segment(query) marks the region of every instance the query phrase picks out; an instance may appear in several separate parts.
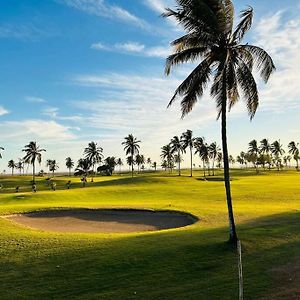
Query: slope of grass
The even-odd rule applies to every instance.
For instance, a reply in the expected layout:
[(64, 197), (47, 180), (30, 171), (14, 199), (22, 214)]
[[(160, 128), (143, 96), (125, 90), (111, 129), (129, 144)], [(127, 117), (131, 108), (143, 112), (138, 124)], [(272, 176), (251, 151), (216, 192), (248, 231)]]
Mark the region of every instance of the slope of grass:
[[(69, 207), (141, 207), (159, 209), (171, 209), (189, 212), (199, 217), (200, 222), (184, 228), (147, 233), (115, 234), (62, 234), (38, 231), (19, 226), (0, 217), (0, 291), (1, 299), (143, 299), (237, 299), (238, 282), (235, 251), (227, 242), (227, 212), (222, 181), (203, 181), (200, 172), (195, 172), (195, 177), (189, 178), (187, 170), (185, 176), (180, 177), (159, 172), (142, 174), (132, 180), (129, 176), (98, 177), (84, 189), (78, 178), (72, 178), (71, 190), (66, 189), (67, 177), (56, 177), (57, 191), (51, 191), (44, 179), (39, 179), (37, 193), (26, 192), (14, 193), (15, 185), (30, 189), (28, 183), (30, 177), (6, 177), (0, 179), (3, 186), (0, 196), (0, 215), (24, 212), (46, 208)], [(257, 299), (262, 296), (266, 296), (272, 286), (271, 275), (272, 268), (300, 260), (300, 174), (295, 172), (268, 172), (257, 175), (252, 171), (232, 170), (232, 190), (238, 233), (242, 241), (246, 299)]]

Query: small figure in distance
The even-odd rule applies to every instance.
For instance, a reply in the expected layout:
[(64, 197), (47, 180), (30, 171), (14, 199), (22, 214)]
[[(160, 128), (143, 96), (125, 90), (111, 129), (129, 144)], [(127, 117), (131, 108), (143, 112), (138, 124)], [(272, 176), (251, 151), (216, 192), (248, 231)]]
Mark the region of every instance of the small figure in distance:
[(37, 191), (36, 184), (34, 182), (32, 185), (32, 191), (35, 193)]
[(15, 190), (17, 194), (19, 192), (19, 188), (21, 187), (17, 186), (16, 186)]

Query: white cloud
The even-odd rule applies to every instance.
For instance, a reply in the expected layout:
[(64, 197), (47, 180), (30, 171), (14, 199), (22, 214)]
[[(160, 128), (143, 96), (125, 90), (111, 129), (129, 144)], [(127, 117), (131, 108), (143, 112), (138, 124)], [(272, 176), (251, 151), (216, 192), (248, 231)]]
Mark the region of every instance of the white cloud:
[(63, 3), (69, 6), (90, 14), (98, 16), (105, 17), (112, 19), (116, 19), (124, 22), (129, 23), (142, 28), (149, 28), (149, 24), (144, 20), (138, 17), (126, 10), (116, 5), (112, 5), (108, 4), (106, 0), (57, 0), (58, 2)]
[(5, 107), (0, 106), (0, 116), (4, 115), (9, 113), (9, 111), (4, 108)]
[(49, 32), (47, 32), (31, 24), (3, 24), (1, 25), (0, 26), (0, 38), (13, 38), (21, 40), (30, 40), (38, 38), (42, 36), (50, 36), (53, 34)]
[(1, 138), (3, 143), (13, 141), (24, 141), (35, 140), (51, 142), (57, 142), (57, 141), (74, 139), (75, 135), (70, 131), (73, 128), (64, 126), (54, 121), (50, 121), (40, 120), (35, 120), (8, 121), (0, 122), (1, 130)]
[(260, 97), (261, 101), (261, 108), (264, 110), (274, 111), (279, 113), (283, 112), (287, 109), (300, 109), (300, 92), (299, 88), (300, 76), (299, 72), (300, 64), (300, 19), (290, 19), (286, 21), (283, 21), (283, 12), (277, 12), (275, 14), (262, 18), (255, 29), (255, 44), (259, 45), (269, 52), (272, 57), (277, 68), (276, 72), (271, 78), (270, 82), (265, 86), (261, 86), (261, 93)]
[(163, 46), (147, 47), (143, 44), (137, 42), (133, 42), (130, 41), (123, 43), (117, 43), (113, 45), (105, 45), (102, 43), (96, 43), (92, 44), (90, 48), (93, 49), (103, 51), (107, 51), (118, 52), (127, 54), (140, 55), (149, 57), (153, 57), (166, 58), (171, 52), (171, 48), (168, 46)]
[(24, 98), (26, 99), (26, 101), (33, 103), (43, 103), (47, 101), (43, 98), (39, 97), (28, 96)]

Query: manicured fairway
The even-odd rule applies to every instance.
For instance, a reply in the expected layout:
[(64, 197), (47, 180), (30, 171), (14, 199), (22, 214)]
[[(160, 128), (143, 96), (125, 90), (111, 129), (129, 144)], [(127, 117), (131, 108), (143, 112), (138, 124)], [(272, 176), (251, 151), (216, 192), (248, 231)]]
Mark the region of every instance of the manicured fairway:
[[(236, 257), (235, 250), (226, 241), (228, 237), (226, 204), (225, 200), (223, 182), (215, 180), (202, 181), (202, 172), (196, 170), (194, 178), (188, 177), (188, 172), (180, 177), (162, 172), (142, 174), (132, 180), (129, 176), (97, 177), (94, 183), (88, 183), (87, 188), (81, 188), (79, 178), (72, 178), (71, 190), (66, 189), (66, 183), (69, 178), (56, 177), (57, 191), (51, 191), (44, 178), (39, 180), (37, 193), (30, 193), (28, 183), (30, 177), (6, 177), (0, 179), (3, 187), (0, 193), (0, 215), (6, 215), (47, 208), (70, 207), (108, 208), (123, 207), (177, 210), (192, 213), (202, 221), (187, 227), (154, 232), (119, 234), (98, 234), (52, 233), (29, 229), (15, 224), (6, 219), (0, 217), (0, 299), (237, 299), (238, 291)], [(275, 292), (274, 285), (278, 288), (278, 270), (284, 269), (287, 274), (300, 264), (300, 172), (290, 171), (273, 171), (257, 175), (252, 171), (244, 171), (233, 170), (232, 175), (232, 190), (238, 233), (242, 242), (245, 283), (245, 299), (270, 298)], [(279, 299), (289, 299), (299, 291), (294, 286), (292, 292), (289, 286), (282, 279), (283, 291)], [(20, 186), (21, 193), (14, 193), (16, 185)], [(291, 285), (298, 280), (291, 275)]]

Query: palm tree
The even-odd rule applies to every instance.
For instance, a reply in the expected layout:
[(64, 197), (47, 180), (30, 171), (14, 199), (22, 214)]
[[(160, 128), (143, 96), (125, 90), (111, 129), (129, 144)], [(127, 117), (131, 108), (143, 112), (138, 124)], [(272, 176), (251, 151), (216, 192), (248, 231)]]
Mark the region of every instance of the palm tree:
[(156, 173), (157, 166), (157, 162), (155, 160), (152, 165), (152, 166), (154, 169)]
[(275, 159), (277, 167), (278, 172), (279, 171), (281, 164), (281, 157), (285, 152), (283, 148), (283, 145), (280, 144), (280, 141), (274, 141), (271, 145), (271, 153), (275, 155)]
[(94, 142), (90, 142), (86, 148), (84, 150), (84, 154), (86, 159), (87, 159), (91, 162), (92, 170), (92, 177), (91, 182), (95, 181), (93, 180), (94, 172), (95, 174), (94, 168), (97, 163), (100, 163), (103, 157), (102, 153), (104, 149), (96, 145), (98, 144)]
[(150, 157), (148, 157), (146, 163), (147, 161), (147, 163), (149, 166), (149, 171), (151, 168), (152, 161)]
[(201, 158), (203, 165), (204, 178), (205, 176), (206, 178), (205, 167), (209, 161), (209, 151), (208, 144), (203, 141), (204, 142), (200, 143), (200, 138), (197, 143), (197, 145), (195, 153), (196, 154), (198, 153), (200, 158)]
[(202, 96), (209, 79), (213, 76), (213, 83), (211, 87), (211, 95), (215, 98), (218, 112), (218, 118), (221, 117), (223, 157), (224, 165), (224, 176), (229, 218), (230, 236), (230, 241), (235, 242), (237, 241), (230, 187), (226, 126), (227, 109), (231, 109), (237, 102), (239, 98), (239, 90), (243, 93), (251, 120), (255, 116), (259, 101), (256, 82), (251, 72), (254, 64), (260, 72), (261, 77), (267, 82), (271, 74), (275, 69), (272, 59), (263, 49), (249, 44), (242, 44), (241, 42), (247, 31), (251, 28), (254, 10), (250, 7), (241, 13), (241, 19), (234, 28), (234, 8), (231, 0), (222, 1), (218, 0), (211, 1), (195, 0), (176, 0), (177, 4), (175, 11), (167, 7), (164, 17), (174, 17), (180, 25), (184, 27), (186, 34), (172, 42), (175, 53), (168, 57), (166, 63), (166, 75), (170, 74), (172, 67), (182, 63), (191, 62), (197, 63), (196, 67), (177, 89), (169, 104), (169, 107), (178, 96), (183, 96), (181, 103), (182, 117), (188, 114), (193, 108), (198, 99)]
[(86, 179), (90, 170), (92, 166), (92, 163), (90, 159), (86, 158), (80, 158), (78, 161), (77, 166), (74, 172), (84, 176), (83, 185), (85, 186)]
[(211, 143), (208, 147), (208, 150), (209, 156), (212, 160), (212, 166), (213, 176), (215, 175), (214, 171), (214, 167), (215, 161), (217, 157), (218, 153), (220, 150), (220, 148), (218, 147), (216, 142)]
[(138, 144), (142, 142), (138, 140), (131, 134), (128, 135), (128, 136), (124, 138), (126, 140), (121, 144), (125, 146), (124, 149), (126, 155), (130, 155), (131, 157), (131, 162), (132, 179), (133, 177), (133, 169), (134, 155), (138, 154), (140, 146), (140, 145)]
[(0, 160), (2, 157), (1, 150), (5, 150), (4, 149), (3, 147), (0, 147)]
[(65, 164), (69, 171), (69, 176), (71, 176), (71, 170), (74, 166), (74, 161), (70, 158), (72, 157), (67, 157), (65, 161), (66, 161)]
[(135, 156), (135, 161), (137, 165), (138, 169), (138, 174), (140, 171), (140, 166), (142, 163), (142, 155), (138, 154)]
[(24, 164), (22, 159), (18, 159), (20, 160), (16, 163), (16, 167), (19, 171), (20, 176), (22, 172), (23, 167), (24, 169)]
[(190, 150), (190, 175), (192, 178), (193, 158), (193, 153), (192, 153), (194, 145), (195, 138), (193, 138), (193, 132), (190, 130), (188, 130), (182, 134), (181, 138), (183, 146), (183, 149), (189, 148)]
[(123, 162), (121, 158), (118, 158), (117, 160), (117, 164), (119, 167), (119, 172), (121, 172), (121, 167), (123, 164)]
[(132, 171), (133, 173), (133, 167), (135, 163), (135, 161), (132, 156), (128, 156), (126, 159), (126, 161), (129, 167), (129, 171), (131, 167)]
[(25, 145), (25, 148), (21, 151), (26, 152), (26, 154), (23, 159), (25, 163), (33, 165), (32, 166), (33, 170), (32, 175), (33, 175), (33, 179), (32, 181), (34, 185), (35, 183), (35, 166), (36, 160), (39, 164), (41, 163), (41, 159), (42, 153), (46, 151), (45, 149), (40, 149), (39, 145), (38, 147), (36, 143), (36, 142), (31, 141), (28, 145)]
[(161, 157), (164, 161), (165, 159), (167, 163), (167, 168), (169, 169), (169, 173), (170, 173), (173, 167), (174, 160), (174, 156), (170, 144), (164, 146), (160, 149), (162, 150)]
[(299, 151), (298, 144), (299, 146), (298, 142), (297, 144), (293, 141), (291, 141), (288, 145), (288, 150), (289, 154), (292, 154), (294, 159), (296, 162), (296, 168), (298, 172), (299, 170), (299, 162), (298, 162), (300, 158), (299, 155)]
[(179, 174), (177, 175), (181, 176), (181, 171), (180, 164), (182, 160), (181, 155), (181, 154), (185, 152), (185, 150), (183, 146), (183, 144), (181, 140), (178, 136), (174, 136), (171, 140), (170, 144), (172, 153), (176, 153), (177, 158), (175, 162), (178, 163), (178, 170)]
[(257, 163), (259, 152), (260, 154), (260, 150), (259, 148), (256, 140), (255, 139), (249, 142), (248, 153), (250, 154), (251, 162), (252, 162), (257, 173), (258, 173)]
[(11, 168), (12, 170), (12, 177), (13, 175), (14, 169), (16, 166), (16, 162), (15, 164), (14, 159), (13, 161), (12, 159), (8, 161), (8, 168)]
[(49, 171), (52, 172), (52, 177), (54, 177), (54, 173), (59, 167), (57, 162), (55, 161), (57, 160), (51, 160), (50, 166), (49, 167)]
[(271, 167), (271, 164), (267, 162), (270, 162), (270, 159), (269, 154), (271, 150), (271, 146), (268, 140), (266, 139), (264, 139), (260, 141), (260, 151), (261, 153), (266, 155), (266, 161), (269, 165), (269, 171)]

